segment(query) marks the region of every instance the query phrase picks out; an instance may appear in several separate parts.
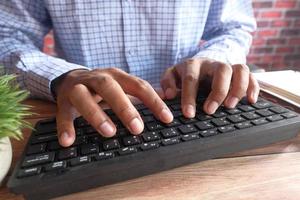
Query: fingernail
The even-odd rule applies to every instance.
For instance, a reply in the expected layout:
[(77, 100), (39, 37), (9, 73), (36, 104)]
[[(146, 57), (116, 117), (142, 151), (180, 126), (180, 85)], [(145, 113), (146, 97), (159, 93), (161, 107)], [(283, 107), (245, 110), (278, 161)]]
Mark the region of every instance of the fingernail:
[(207, 107), (208, 111), (209, 114), (213, 114), (217, 109), (219, 105), (216, 101), (211, 101), (209, 102)]
[(163, 108), (159, 116), (162, 121), (168, 123), (173, 121), (173, 115), (169, 109), (168, 108), (164, 108), (164, 110)]
[(61, 140), (64, 141), (69, 139), (69, 134), (67, 132), (63, 132), (61, 135)]
[(255, 102), (257, 101), (257, 96), (258, 96), (256, 92), (252, 92), (251, 95), (251, 97), (254, 103)]
[(132, 132), (133, 133), (138, 134), (142, 132), (144, 128), (144, 127), (142, 123), (138, 118), (134, 118), (134, 119), (130, 121), (129, 126)]
[(115, 135), (114, 129), (111, 124), (107, 121), (105, 121), (101, 124), (100, 124), (99, 128), (101, 133), (106, 136), (109, 137), (111, 137)]
[(186, 106), (185, 107), (185, 112), (187, 115), (187, 117), (192, 118), (196, 117), (195, 116), (195, 106), (194, 106), (190, 104)]
[(237, 104), (239, 100), (237, 97), (230, 97), (227, 102), (228, 102), (229, 109), (230, 108), (234, 108)]

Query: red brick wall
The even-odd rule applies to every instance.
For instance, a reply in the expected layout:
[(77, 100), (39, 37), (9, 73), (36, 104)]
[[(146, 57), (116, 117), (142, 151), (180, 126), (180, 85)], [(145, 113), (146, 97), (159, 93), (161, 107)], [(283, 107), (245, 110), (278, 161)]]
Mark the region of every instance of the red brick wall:
[(267, 70), (276, 70), (287, 69), (285, 68), (300, 70), (300, 0), (253, 0), (253, 5), (258, 27), (257, 31), (253, 34), (254, 38), (251, 50), (248, 59), (248, 63), (252, 63), (264, 68)]
[[(253, 34), (254, 38), (252, 47), (248, 59), (248, 63), (254, 64), (267, 70), (295, 69), (300, 71), (300, 0), (253, 0), (253, 5), (258, 26), (258, 30)], [(51, 35), (48, 35), (45, 39), (45, 44), (44, 51), (51, 55), (55, 55), (53, 48), (53, 39)]]

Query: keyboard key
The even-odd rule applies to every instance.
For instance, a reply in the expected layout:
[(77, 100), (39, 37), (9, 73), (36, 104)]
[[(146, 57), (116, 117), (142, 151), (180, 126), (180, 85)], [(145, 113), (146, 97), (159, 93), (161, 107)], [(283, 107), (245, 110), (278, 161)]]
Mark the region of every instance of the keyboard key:
[(179, 110), (177, 111), (173, 111), (172, 113), (175, 118), (183, 116), (183, 113)]
[(190, 124), (187, 125), (183, 125), (179, 127), (178, 128), (182, 134), (187, 134), (192, 132), (196, 132), (198, 130), (195, 128), (196, 127)]
[(180, 119), (179, 119), (183, 124), (187, 124), (194, 123), (198, 121), (196, 118), (190, 118), (180, 117)]
[(121, 155), (126, 155), (134, 153), (138, 152), (136, 151), (138, 150), (134, 147), (126, 147), (121, 149), (117, 152)]
[(141, 146), (141, 149), (144, 151), (158, 148), (160, 146), (158, 142), (151, 142), (147, 143), (143, 143)]
[(168, 138), (178, 136), (179, 135), (178, 131), (174, 128), (168, 128), (170, 129), (165, 129), (161, 131), (161, 133), (164, 138)]
[(265, 109), (261, 109), (263, 110), (257, 110), (256, 113), (264, 117), (271, 116), (269, 115), (274, 115), (274, 112), (269, 111), (271, 110)]
[(213, 118), (212, 117), (212, 116), (206, 114), (202, 112), (199, 113), (201, 114), (197, 114), (197, 118), (201, 121), (205, 121)]
[(31, 144), (43, 143), (55, 140), (57, 140), (57, 136), (56, 133), (52, 133), (54, 134), (41, 135), (35, 136), (31, 139)]
[(61, 160), (63, 160), (71, 158), (77, 157), (77, 147), (70, 147), (59, 151), (58, 155), (58, 159)]
[(207, 121), (202, 121), (204, 122), (199, 122), (195, 124), (198, 129), (203, 130), (214, 128), (214, 126)]
[(216, 118), (220, 118), (228, 115), (225, 113), (225, 112), (217, 110), (212, 116)]
[(143, 133), (142, 136), (144, 140), (144, 141), (148, 142), (153, 141), (161, 139), (160, 138), (159, 134), (156, 132), (145, 132), (147, 133)]
[(272, 105), (273, 107), (273, 104), (269, 102), (265, 101), (259, 101), (256, 103), (252, 104), (252, 106), (258, 109), (262, 109), (271, 107)]
[(252, 124), (248, 121), (244, 122), (241, 122), (234, 125), (239, 129), (242, 129), (247, 128), (252, 126)]
[(286, 113), (281, 115), (286, 118), (291, 118), (299, 116), (298, 115), (294, 113), (290, 112)]
[(278, 121), (284, 119), (282, 116), (278, 115), (272, 115), (274, 116), (270, 116), (265, 119), (269, 120), (271, 122)]
[(35, 154), (40, 153), (44, 153), (46, 148), (46, 143), (42, 143), (38, 144), (29, 146), (28, 150), (27, 151), (27, 155)]
[(72, 166), (76, 166), (88, 163), (90, 162), (90, 157), (88, 156), (83, 156), (75, 158), (74, 158), (70, 160), (70, 165)]
[(110, 150), (120, 148), (120, 145), (117, 139), (110, 139), (108, 140), (107, 140), (103, 142), (103, 146), (104, 150)]
[(153, 113), (148, 109), (143, 109), (145, 110), (141, 110), (141, 112), (144, 116), (153, 115)]
[(113, 158), (114, 157), (114, 153), (112, 152), (101, 152), (95, 156), (94, 157), (96, 161), (105, 160), (106, 159)]
[(36, 166), (38, 167), (27, 168), (29, 169), (23, 169), (19, 170), (17, 177), (20, 178), (31, 176), (32, 176), (40, 174), (41, 170), (41, 166)]
[(66, 161), (56, 161), (58, 162), (54, 162), (46, 165), (44, 168), (45, 171), (59, 170), (60, 169), (66, 168)]
[(180, 120), (174, 119), (173, 120), (171, 123), (167, 124), (164, 125), (167, 127), (173, 127), (181, 125), (182, 124), (178, 121)]
[(224, 111), (229, 114), (232, 115), (238, 114), (242, 112), (242, 111), (237, 108), (232, 108), (234, 109), (225, 109)]
[(179, 104), (174, 104), (170, 106), (173, 111), (176, 111), (181, 110), (181, 105)]
[(268, 121), (264, 118), (259, 118), (261, 119), (256, 119), (252, 121), (251, 122), (255, 125), (260, 125), (268, 123)]
[(282, 107), (277, 106), (275, 107), (270, 108), (270, 110), (278, 114), (280, 114), (288, 112), (288, 110)]
[(98, 153), (99, 151), (99, 145), (95, 143), (89, 143), (91, 144), (87, 144), (81, 145), (81, 154), (84, 155)]
[(150, 116), (142, 116), (142, 119), (144, 123), (147, 123), (151, 122), (156, 121), (154, 117), (155, 116), (148, 115)]
[(138, 144), (142, 143), (141, 142), (138, 136), (135, 136), (131, 135), (133, 136), (128, 136), (124, 138), (123, 139), (123, 144), (126, 146), (130, 146)]
[(161, 122), (153, 122), (146, 124), (146, 128), (147, 127), (149, 131), (153, 131), (160, 130), (164, 128), (160, 123)]
[(249, 105), (242, 105), (237, 107), (239, 108), (239, 109), (245, 112), (249, 112), (254, 110), (256, 109)]
[(188, 141), (198, 139), (199, 137), (200, 136), (196, 133), (190, 133), (192, 134), (187, 134), (183, 135), (181, 139), (184, 141)]
[(212, 129), (208, 130), (204, 130), (199, 132), (200, 135), (204, 137), (208, 137), (213, 136), (219, 134), (219, 133), (217, 129)]
[[(230, 124), (226, 119), (227, 118), (219, 118), (215, 119), (212, 119), (211, 122), (215, 125), (219, 127), (220, 126), (224, 126)], [(205, 130), (204, 128), (203, 130)]]
[(179, 138), (167, 138), (169, 139), (164, 139), (163, 138), (162, 143), (164, 146), (176, 144), (180, 142)]
[(88, 143), (88, 137), (84, 135), (85, 136), (76, 137), (75, 142), (74, 141), (73, 146), (75, 146)]
[(259, 118), (261, 116), (258, 115), (254, 112), (247, 112), (249, 113), (245, 113), (241, 114), (241, 116), (249, 120), (251, 120)]
[(235, 129), (234, 125), (230, 125), (226, 126), (223, 126), (218, 128), (218, 130), (222, 133), (231, 132), (229, 131), (234, 131)]
[(48, 163), (54, 161), (55, 153), (53, 152), (47, 152), (49, 153), (35, 154), (37, 155), (26, 156), (24, 159), (23, 164), (22, 162), (22, 167), (30, 167), (36, 165), (38, 165)]
[(58, 141), (55, 141), (48, 143), (48, 148), (47, 146), (48, 150), (52, 151), (57, 150), (63, 147), (59, 144), (59, 142)]
[(245, 119), (239, 115), (233, 115), (226, 118), (228, 119), (228, 120), (233, 123), (237, 123), (245, 121), (247, 119)]

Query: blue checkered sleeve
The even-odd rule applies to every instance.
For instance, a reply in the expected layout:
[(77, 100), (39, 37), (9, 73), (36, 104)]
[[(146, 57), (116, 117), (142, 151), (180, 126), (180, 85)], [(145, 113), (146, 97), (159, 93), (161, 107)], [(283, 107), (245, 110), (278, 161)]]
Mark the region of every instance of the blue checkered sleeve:
[(207, 20), (202, 38), (203, 42), (198, 52), (194, 57), (200, 57), (213, 59), (225, 63), (232, 64), (246, 64), (246, 57), (249, 51), (250, 46), (252, 42), (252, 37), (250, 33), (256, 30), (256, 24), (252, 8), (251, 1), (244, 1), (240, 0), (238, 1), (226, 0), (228, 1), (220, 0), (213, 0), (209, 11)]
[[(193, 57), (205, 57), (232, 64), (239, 63), (245, 63), (246, 56), (251, 42), (250, 32), (255, 31), (255, 24), (250, 0), (178, 0), (174, 1), (146, 0), (101, 0), (77, 1), (61, 0), (57, 1), (51, 0), (1, 0), (0, 5), (0, 65), (4, 65), (5, 69), (10, 73), (18, 73), (21, 86), (29, 90), (33, 96), (53, 100), (50, 87), (53, 80), (65, 73), (75, 69), (90, 69), (116, 67), (147, 81), (155, 88), (159, 88), (161, 74), (169, 67)], [(43, 37), (53, 27), (55, 38), (57, 57), (55, 58), (42, 53)]]
[(21, 87), (29, 90), (31, 95), (30, 96), (53, 100), (53, 97), (50, 90), (50, 84), (53, 79), (71, 70), (81, 68), (85, 68), (83, 66), (67, 62), (61, 59), (49, 56), (41, 52), (43, 45), (43, 38), (49, 31), (52, 26), (50, 18), (44, 6), (42, 1), (22, 0), (12, 0), (8, 1), (0, 1), (0, 8), (0, 65), (4, 66), (6, 73), (14, 73), (18, 75), (18, 81)]

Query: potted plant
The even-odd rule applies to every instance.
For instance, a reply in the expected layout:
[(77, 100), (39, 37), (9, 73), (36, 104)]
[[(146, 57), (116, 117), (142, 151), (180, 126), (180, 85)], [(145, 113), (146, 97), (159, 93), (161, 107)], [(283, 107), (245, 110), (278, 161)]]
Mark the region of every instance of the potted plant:
[(22, 138), (22, 134), (21, 129), (26, 127), (31, 128), (30, 124), (28, 122), (24, 121), (24, 117), (31, 114), (29, 111), (29, 107), (20, 103), (28, 96), (28, 91), (20, 90), (16, 82), (16, 75), (2, 75), (0, 78), (0, 186), (10, 167), (12, 158), (12, 151), (11, 144), (9, 138), (20, 139)]

